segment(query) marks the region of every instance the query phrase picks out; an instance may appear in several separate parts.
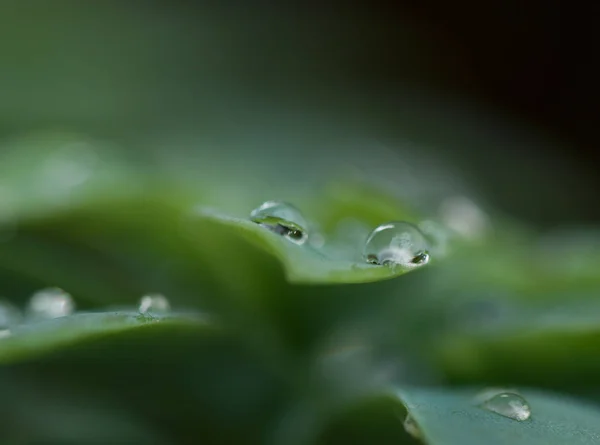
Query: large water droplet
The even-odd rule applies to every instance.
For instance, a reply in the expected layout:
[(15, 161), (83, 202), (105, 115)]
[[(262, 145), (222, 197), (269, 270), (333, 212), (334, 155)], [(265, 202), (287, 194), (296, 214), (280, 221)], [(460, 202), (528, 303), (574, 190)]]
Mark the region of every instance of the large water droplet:
[(56, 318), (66, 316), (72, 313), (75, 308), (75, 304), (71, 296), (60, 288), (47, 288), (37, 292), (30, 298), (27, 310), (28, 315), (32, 318)]
[(364, 248), (363, 255), (366, 261), (372, 264), (411, 267), (417, 267), (428, 263), (429, 259), (428, 247), (425, 238), (418, 228), (411, 224), (406, 222), (392, 222), (383, 224), (374, 229), (368, 237)]
[(170, 309), (170, 304), (167, 298), (160, 294), (150, 294), (142, 297), (140, 301), (139, 310), (140, 313), (157, 312), (168, 312)]
[(520, 421), (524, 421), (530, 418), (531, 414), (531, 408), (525, 399), (520, 395), (514, 392), (503, 391), (495, 394), (483, 401), (480, 405), (483, 409), (496, 413), (505, 417)]
[(308, 224), (298, 209), (290, 204), (276, 201), (267, 201), (262, 204), (251, 212), (250, 217), (251, 220), (272, 231), (285, 237), (296, 244), (302, 244), (307, 240), (308, 236), (307, 230)]
[(403, 424), (405, 431), (413, 437), (417, 439), (421, 439), (422, 435), (419, 427), (413, 418), (410, 414), (407, 414)]

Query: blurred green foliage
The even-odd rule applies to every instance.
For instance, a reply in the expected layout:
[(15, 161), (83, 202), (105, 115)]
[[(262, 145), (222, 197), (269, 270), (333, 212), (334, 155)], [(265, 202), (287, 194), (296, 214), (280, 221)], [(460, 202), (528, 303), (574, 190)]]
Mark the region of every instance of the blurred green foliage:
[[(82, 6), (62, 0), (51, 3), (9, 1), (2, 6), (0, 44), (2, 97), (0, 108), (0, 296), (21, 309), (38, 289), (57, 286), (71, 293), (79, 312), (62, 318), (22, 322), (0, 337), (0, 444), (213, 444), (414, 443), (401, 427), (407, 409), (420, 427), (424, 441), (433, 445), (492, 444), (588, 444), (600, 442), (599, 409), (583, 399), (596, 400), (600, 357), (597, 339), (600, 326), (598, 232), (585, 227), (546, 234), (479, 203), (481, 197), (450, 166), (439, 147), (473, 152), (485, 143), (492, 153), (545, 140), (497, 131), (458, 108), (444, 106), (407, 89), (398, 107), (390, 100), (348, 94), (353, 87), (312, 77), (310, 65), (329, 64), (335, 80), (354, 58), (343, 54), (333, 61), (317, 51), (308, 60), (285, 51), (320, 41), (318, 35), (300, 35), (280, 24), (275, 28), (292, 42), (271, 41), (269, 33), (257, 41), (269, 44), (244, 52), (245, 36), (263, 31), (260, 13), (245, 21), (238, 15), (225, 25), (209, 5), (189, 18), (184, 7), (111, 2)], [(367, 265), (361, 256), (369, 230), (386, 221), (403, 220), (418, 224), (431, 219), (439, 221), (445, 244), (427, 265), (412, 271)], [(322, 236), (322, 242), (296, 245), (248, 220), (251, 209), (270, 199), (289, 201), (301, 209), (309, 222), (309, 234)], [(532, 407), (531, 419), (520, 423), (479, 408), (471, 399), (486, 385), (517, 386)], [(166, 294), (174, 310), (168, 313), (138, 314), (139, 298), (152, 292)], [(499, 164), (525, 171), (533, 184), (544, 184), (544, 172), (503, 152)], [(438, 61), (425, 47), (405, 53), (416, 70), (428, 70)], [(276, 55), (288, 80), (279, 86), (277, 75), (263, 76)], [(563, 186), (558, 180), (547, 185), (547, 197)], [(340, 29), (361, 24), (358, 20), (341, 22)], [(556, 212), (565, 212), (565, 203), (557, 196)], [(507, 194), (514, 192), (514, 181), (506, 179)], [(306, 89), (322, 99), (303, 98)]]

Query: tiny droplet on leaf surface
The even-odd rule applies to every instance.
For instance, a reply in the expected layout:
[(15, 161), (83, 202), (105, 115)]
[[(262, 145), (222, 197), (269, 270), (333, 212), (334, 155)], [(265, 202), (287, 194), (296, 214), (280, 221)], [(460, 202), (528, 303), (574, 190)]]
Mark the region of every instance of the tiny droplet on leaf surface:
[(69, 315), (75, 310), (75, 304), (70, 294), (59, 288), (47, 288), (37, 291), (30, 299), (27, 308), (28, 315), (32, 318), (46, 318), (48, 319), (61, 317)]
[(150, 312), (168, 312), (170, 309), (170, 304), (167, 298), (160, 294), (149, 294), (141, 297), (139, 308), (139, 312), (143, 314)]

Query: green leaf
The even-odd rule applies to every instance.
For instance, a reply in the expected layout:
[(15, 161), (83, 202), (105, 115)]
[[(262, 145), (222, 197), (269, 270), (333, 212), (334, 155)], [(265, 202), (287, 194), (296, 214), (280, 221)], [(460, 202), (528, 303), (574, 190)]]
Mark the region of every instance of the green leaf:
[(414, 388), (403, 388), (396, 391), (387, 392), (384, 396), (360, 400), (341, 411), (321, 433), (319, 443), (335, 443), (360, 444), (372, 437), (382, 444), (405, 443), (418, 443), (399, 434), (407, 411), (417, 424), (421, 440), (430, 445), (511, 445), (596, 444), (600, 438), (599, 408), (581, 401), (558, 395), (537, 390), (518, 391), (528, 402), (532, 412), (530, 419), (523, 421), (514, 420), (481, 408), (475, 398), (479, 392), (474, 389)]
[[(9, 443), (15, 436), (28, 443), (54, 439), (58, 443), (97, 443), (97, 437), (137, 438), (132, 443), (183, 443), (191, 438), (202, 438), (203, 443), (257, 443), (264, 432), (260, 425), (266, 425), (286, 394), (281, 377), (269, 360), (257, 347), (248, 348), (251, 332), (241, 339), (203, 315), (176, 313), (161, 315), (143, 315), (131, 312), (77, 314), (57, 319), (22, 325), (14, 329), (11, 335), (0, 339), (0, 384), (5, 404), (1, 411), (3, 419), (9, 419), (0, 432), (0, 442)], [(140, 425), (143, 433), (145, 424), (156, 438), (145, 442), (134, 435)], [(93, 437), (87, 436), (104, 427), (115, 428), (113, 435), (108, 431)], [(84, 401), (81, 411), (74, 411), (72, 403), (77, 406)], [(25, 401), (33, 405), (27, 408)]]
[(470, 323), (453, 324), (454, 328), (439, 337), (435, 337), (433, 349), (440, 352), (440, 364), (452, 379), (460, 381), (515, 382), (529, 385), (548, 386), (568, 389), (578, 387), (582, 379), (594, 379), (600, 370), (598, 338), (600, 334), (600, 307), (593, 295), (574, 295), (560, 303), (549, 302), (542, 304), (504, 302), (495, 309), (497, 313), (494, 318), (485, 317), (478, 322), (472, 318)]
[(600, 440), (600, 409), (583, 402), (552, 394), (533, 390), (524, 390), (520, 392), (529, 404), (532, 412), (530, 420), (518, 422), (481, 408), (474, 403), (473, 398), (476, 393), (472, 390), (406, 389), (399, 391), (399, 396), (405, 405), (408, 411), (418, 424), (426, 442), (432, 445), (464, 445), (475, 444), (498, 445), (509, 444), (513, 445), (524, 444), (530, 445), (595, 444)]
[(282, 263), (286, 279), (293, 283), (355, 283), (375, 281), (397, 277), (411, 269), (401, 267), (393, 268), (370, 265), (364, 262), (336, 259), (340, 257), (334, 252), (334, 248), (316, 248), (308, 244), (298, 246), (250, 221), (244, 219), (231, 217), (213, 212), (202, 212), (200, 216), (221, 225), (229, 231), (233, 237), (238, 236), (242, 237), (258, 248), (272, 255)]
[(215, 328), (214, 323), (210, 322), (207, 316), (190, 314), (143, 314), (132, 312), (110, 312), (106, 313), (80, 313), (69, 316), (44, 321), (21, 324), (4, 335), (0, 342), (0, 363), (10, 363), (36, 357), (57, 350), (61, 350), (80, 343), (99, 338), (118, 335), (123, 335), (133, 330), (153, 328), (159, 330), (170, 328), (174, 326), (186, 327), (208, 332)]

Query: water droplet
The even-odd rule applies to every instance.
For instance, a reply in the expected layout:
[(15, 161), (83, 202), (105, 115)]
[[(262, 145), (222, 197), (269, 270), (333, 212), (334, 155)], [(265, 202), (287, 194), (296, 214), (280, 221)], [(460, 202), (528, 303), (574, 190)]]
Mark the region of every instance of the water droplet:
[(28, 315), (32, 318), (56, 318), (66, 316), (72, 313), (75, 308), (75, 304), (71, 296), (60, 288), (47, 288), (36, 292), (30, 299), (27, 309)]
[(168, 312), (170, 309), (170, 304), (167, 298), (160, 294), (150, 294), (142, 297), (140, 301), (139, 312), (143, 314), (150, 312)]
[(531, 410), (529, 405), (525, 399), (520, 395), (514, 392), (503, 391), (494, 393), (495, 392), (487, 390), (488, 393), (493, 394), (481, 403), (480, 406), (484, 409), (518, 421), (524, 421), (530, 418), (531, 414)]
[(20, 323), (22, 319), (22, 315), (20, 310), (9, 302), (0, 300), (0, 329), (7, 329)]
[(406, 222), (390, 222), (379, 226), (371, 232), (367, 239), (363, 252), (363, 256), (368, 263), (382, 265), (400, 265), (406, 267), (417, 267), (428, 263), (430, 258), (427, 249), (427, 244), (425, 238), (418, 228), (411, 224)]
[(306, 228), (308, 225), (306, 221), (299, 210), (290, 204), (276, 201), (267, 201), (251, 212), (250, 219), (254, 222), (276, 233), (285, 237), (296, 244), (302, 244), (307, 240), (308, 236)]
[(417, 439), (421, 439), (422, 435), (419, 427), (413, 418), (410, 414), (407, 414), (403, 424), (405, 431), (413, 437)]

